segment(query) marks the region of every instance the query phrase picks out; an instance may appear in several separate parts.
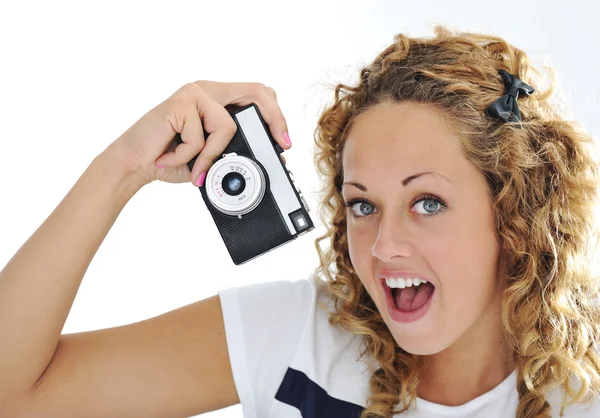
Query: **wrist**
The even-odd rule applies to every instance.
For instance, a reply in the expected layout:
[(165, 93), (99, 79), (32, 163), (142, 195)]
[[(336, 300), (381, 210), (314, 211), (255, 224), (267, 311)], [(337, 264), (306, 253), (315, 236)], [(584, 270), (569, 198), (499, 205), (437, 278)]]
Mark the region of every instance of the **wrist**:
[(139, 170), (136, 170), (129, 166), (122, 160), (120, 151), (117, 142), (113, 142), (101, 153), (94, 159), (94, 164), (98, 165), (104, 176), (111, 179), (121, 185), (124, 191), (134, 194), (145, 185), (152, 181), (145, 178), (145, 176), (141, 175)]

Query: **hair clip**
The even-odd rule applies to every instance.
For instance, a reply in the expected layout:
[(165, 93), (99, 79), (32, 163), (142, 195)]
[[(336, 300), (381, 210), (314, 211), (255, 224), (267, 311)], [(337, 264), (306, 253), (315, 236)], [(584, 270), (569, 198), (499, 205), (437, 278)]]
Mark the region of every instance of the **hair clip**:
[(521, 81), (518, 77), (502, 69), (501, 68), (498, 72), (501, 76), (505, 86), (506, 93), (487, 107), (486, 112), (489, 116), (500, 118), (507, 122), (521, 121), (521, 114), (517, 102), (519, 92), (528, 96), (534, 92), (534, 88)]

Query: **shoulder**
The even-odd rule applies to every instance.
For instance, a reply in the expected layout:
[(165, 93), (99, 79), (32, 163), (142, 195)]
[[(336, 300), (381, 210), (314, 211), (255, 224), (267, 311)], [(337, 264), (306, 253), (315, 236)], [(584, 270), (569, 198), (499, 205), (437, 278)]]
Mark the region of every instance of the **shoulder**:
[(564, 410), (564, 414), (561, 417), (561, 406), (564, 396), (564, 390), (562, 388), (556, 388), (549, 392), (546, 398), (551, 407), (552, 415), (553, 418), (596, 418), (600, 417), (600, 397), (596, 396), (590, 402), (573, 404), (567, 406)]
[[(563, 385), (552, 390), (547, 394), (546, 399), (551, 407), (552, 417), (561, 418), (595, 418), (600, 417), (600, 394), (593, 395), (587, 401), (569, 405), (565, 407), (563, 415), (561, 415), (561, 404), (566, 399), (566, 395)], [(573, 376), (570, 381), (570, 385), (576, 392), (581, 386), (581, 382)]]
[(361, 357), (363, 345), (362, 336), (350, 332), (340, 326), (332, 326), (329, 322), (330, 313), (335, 312), (335, 301), (328, 289), (327, 282), (312, 275), (308, 279), (312, 295), (311, 308), (298, 343), (298, 348), (289, 366), (290, 376), (286, 376), (287, 379), (298, 379), (298, 375), (302, 376), (301, 382), (297, 380), (292, 387), (300, 385), (325, 394), (327, 399), (322, 400), (325, 404), (334, 405), (342, 410), (353, 405), (363, 405), (369, 394), (369, 383), (373, 368), (369, 368), (368, 358)]

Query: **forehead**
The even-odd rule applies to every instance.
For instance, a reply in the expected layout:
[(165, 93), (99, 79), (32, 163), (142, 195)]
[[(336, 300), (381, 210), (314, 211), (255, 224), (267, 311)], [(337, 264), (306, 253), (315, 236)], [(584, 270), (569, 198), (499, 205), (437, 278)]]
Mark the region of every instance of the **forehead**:
[(366, 111), (355, 120), (347, 135), (342, 158), (345, 178), (360, 181), (359, 177), (375, 174), (402, 175), (408, 176), (418, 171), (436, 171), (448, 176), (456, 173), (467, 163), (461, 152), (455, 135), (446, 124), (441, 114), (436, 110), (421, 104), (411, 103), (382, 103)]

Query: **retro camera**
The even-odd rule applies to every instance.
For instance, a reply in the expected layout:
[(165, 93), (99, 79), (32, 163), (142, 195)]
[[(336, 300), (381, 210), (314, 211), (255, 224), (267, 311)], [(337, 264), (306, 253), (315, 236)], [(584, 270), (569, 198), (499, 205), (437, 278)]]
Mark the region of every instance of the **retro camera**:
[[(199, 188), (203, 199), (219, 231), (233, 262), (238, 266), (276, 248), (314, 229), (314, 225), (308, 213), (309, 208), (299, 188), (295, 183), (292, 172), (287, 169), (280, 156), (284, 151), (272, 137), (256, 105), (252, 104), (245, 106), (230, 105), (225, 107), (237, 125), (237, 130), (221, 157), (216, 160), (207, 172), (204, 185)], [(191, 170), (199, 154), (187, 163)], [(176, 134), (177, 144), (182, 143), (181, 136)]]

